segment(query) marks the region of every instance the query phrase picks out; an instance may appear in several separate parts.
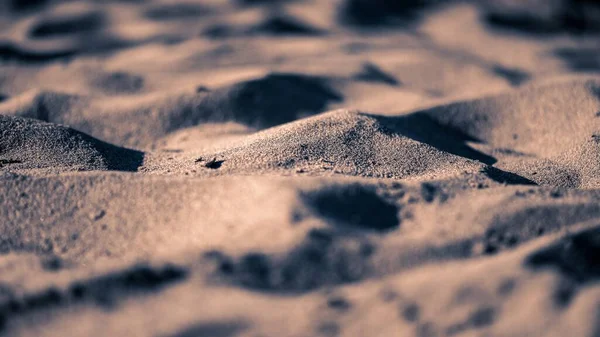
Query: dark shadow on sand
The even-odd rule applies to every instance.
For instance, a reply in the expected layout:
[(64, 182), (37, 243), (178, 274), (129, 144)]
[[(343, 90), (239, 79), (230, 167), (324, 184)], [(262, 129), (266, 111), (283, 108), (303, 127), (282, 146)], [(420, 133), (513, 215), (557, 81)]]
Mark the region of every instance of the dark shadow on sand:
[(572, 71), (586, 72), (593, 71), (600, 72), (600, 48), (559, 48), (554, 51), (554, 54), (563, 60)]
[(238, 335), (249, 328), (249, 323), (242, 321), (218, 321), (220, 322), (201, 323), (193, 325), (171, 335), (168, 337), (233, 337)]
[(108, 169), (118, 171), (133, 172), (137, 172), (138, 168), (143, 165), (144, 157), (144, 153), (140, 151), (130, 149), (116, 146), (108, 143), (101, 142), (101, 143), (97, 145), (98, 150), (102, 153), (106, 159)]
[(74, 55), (77, 52), (73, 50), (67, 50), (45, 51), (43, 52), (26, 50), (15, 46), (10, 43), (4, 43), (0, 42), (0, 60), (5, 61), (15, 61), (23, 63), (41, 63), (54, 61), (59, 59), (63, 59)]
[(468, 142), (480, 142), (480, 141), (452, 127), (441, 125), (429, 116), (425, 114), (417, 112), (409, 115), (396, 117), (379, 116), (369, 115), (371, 117), (376, 119), (383, 127), (383, 132), (390, 134), (399, 134), (430, 145), (442, 151), (448, 152), (459, 156), (479, 161), (488, 165), (492, 165), (498, 161), (493, 157), (472, 148), (465, 143)]
[[(327, 78), (291, 73), (272, 73), (264, 77), (235, 84), (229, 87), (218, 89), (209, 93), (198, 106), (196, 111), (189, 111), (197, 120), (213, 120), (217, 121), (232, 120), (245, 124), (252, 127), (265, 128), (274, 126), (297, 120), (297, 119), (322, 112), (332, 102), (341, 102), (344, 97), (331, 87)], [(190, 118), (185, 115), (181, 118)]]
[(247, 31), (247, 34), (252, 35), (262, 35), (285, 36), (322, 36), (327, 32), (312, 26), (293, 17), (288, 15), (274, 14), (258, 24), (250, 27)]
[(345, 0), (340, 5), (338, 16), (339, 21), (347, 25), (358, 27), (383, 27), (388, 26), (405, 27), (409, 27), (419, 22), (423, 15), (423, 11), (431, 7), (448, 1), (414, 0), (395, 1), (381, 0)]
[(539, 185), (531, 180), (516, 174), (509, 172), (501, 170), (491, 166), (489, 166), (484, 169), (483, 173), (488, 177), (494, 181), (500, 183), (510, 185)]
[(189, 272), (186, 268), (171, 264), (166, 264), (162, 266), (154, 266), (139, 264), (120, 270), (96, 277), (71, 283), (68, 288), (64, 290), (55, 287), (51, 287), (32, 293), (19, 294), (11, 289), (3, 289), (6, 293), (0, 304), (0, 333), (9, 320), (21, 318), (25, 315), (32, 314), (45, 310), (54, 310), (58, 308), (76, 305), (88, 302), (105, 309), (112, 309), (119, 303), (130, 297), (157, 293), (166, 288), (186, 279)]

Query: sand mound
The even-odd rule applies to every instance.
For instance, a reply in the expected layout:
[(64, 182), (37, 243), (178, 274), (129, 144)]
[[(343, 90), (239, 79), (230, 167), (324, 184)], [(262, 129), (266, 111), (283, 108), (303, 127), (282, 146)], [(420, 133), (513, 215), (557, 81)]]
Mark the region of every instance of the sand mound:
[(458, 131), (469, 137), (473, 146), (490, 158), (490, 162), (496, 162), (496, 167), (515, 173), (538, 183), (569, 187), (584, 186), (596, 186), (600, 167), (598, 165), (598, 147), (594, 137), (599, 131), (597, 125), (597, 113), (600, 108), (600, 98), (597, 93), (600, 82), (596, 79), (573, 79), (552, 84), (531, 86), (508, 94), (467, 102), (453, 104), (415, 113), (413, 116), (427, 115), (443, 127)]
[[(363, 176), (397, 178), (464, 170), (478, 170), (483, 166), (475, 162), (440, 150), (412, 134), (404, 134), (390, 130), (375, 117), (359, 113), (339, 110), (261, 132), (251, 136), (239, 146), (235, 146), (217, 153), (204, 155), (205, 159), (215, 158), (223, 162), (221, 170), (236, 171), (284, 169), (299, 172), (328, 172)], [(471, 157), (476, 157), (477, 152), (469, 149), (460, 143), (460, 139), (452, 139), (449, 135), (447, 147), (462, 153), (472, 153)], [(439, 135), (437, 140), (441, 140), (446, 135)]]
[[(195, 94), (185, 93), (153, 94), (138, 97), (133, 101), (128, 101), (119, 96), (131, 95), (141, 90), (144, 84), (143, 78), (130, 73), (114, 72), (98, 74), (90, 79), (92, 86), (100, 89), (105, 93), (110, 95), (119, 94), (112, 99), (66, 94), (52, 91), (28, 92), (7, 101), (2, 110), (2, 114), (34, 118), (49, 122), (67, 124), (78, 130), (109, 142), (127, 146), (146, 147), (156, 140), (176, 130), (204, 123), (233, 121), (255, 128), (264, 128), (296, 120), (305, 116), (320, 113), (331, 102), (338, 102), (343, 98), (330, 87), (325, 79), (306, 75), (278, 73)], [(132, 118), (140, 119), (143, 123), (125, 123)]]
[(118, 147), (105, 143), (84, 134), (63, 126), (17, 117), (0, 116), (0, 153), (3, 168), (11, 169), (20, 169), (57, 168), (72, 170), (114, 170), (135, 171), (143, 159), (143, 153)]
[(16, 96), (17, 100), (7, 102), (6, 108), (2, 110), (4, 115), (21, 117), (35, 119), (46, 122), (60, 124), (70, 124), (72, 121), (74, 125), (80, 124), (73, 120), (78, 117), (72, 117), (74, 108), (78, 103), (83, 100), (83, 96), (47, 91), (41, 92), (28, 92), (19, 96)]

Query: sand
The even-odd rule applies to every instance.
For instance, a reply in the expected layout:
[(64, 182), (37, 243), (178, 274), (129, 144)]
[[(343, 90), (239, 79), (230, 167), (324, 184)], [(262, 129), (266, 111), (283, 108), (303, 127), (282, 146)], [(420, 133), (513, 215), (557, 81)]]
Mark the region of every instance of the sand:
[(8, 336), (162, 336), (166, 337), (371, 336), (600, 336), (600, 261), (600, 6), (587, 0), (526, 1), (240, 0), (114, 1), (10, 0), (0, 4), (0, 334)]

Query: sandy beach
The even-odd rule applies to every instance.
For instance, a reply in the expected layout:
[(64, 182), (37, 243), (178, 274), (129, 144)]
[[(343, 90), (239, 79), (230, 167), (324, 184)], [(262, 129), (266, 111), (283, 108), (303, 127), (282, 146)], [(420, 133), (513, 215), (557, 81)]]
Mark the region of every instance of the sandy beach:
[(0, 336), (150, 336), (155, 337), (394, 336), (440, 337), (445, 336), (600, 336), (600, 6), (595, 1), (573, 0), (398, 1), (370, 0), (136, 0), (120, 1), (8, 0), (0, 3)]

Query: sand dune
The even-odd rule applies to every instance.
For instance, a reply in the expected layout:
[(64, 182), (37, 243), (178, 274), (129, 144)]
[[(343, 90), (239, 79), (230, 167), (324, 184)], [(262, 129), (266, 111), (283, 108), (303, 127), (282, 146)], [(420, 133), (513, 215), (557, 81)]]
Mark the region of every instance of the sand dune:
[(63, 168), (69, 170), (114, 170), (135, 171), (142, 161), (143, 153), (118, 147), (103, 142), (69, 128), (59, 125), (46, 123), (24, 118), (0, 116), (0, 128), (1, 132), (0, 145), (3, 167), (8, 166), (12, 169), (18, 170), (25, 169), (58, 169)]
[[(321, 110), (331, 101), (336, 102), (341, 100), (341, 96), (326, 85), (325, 81), (319, 78), (295, 74), (272, 74), (265, 77), (242, 82), (209, 91), (201, 90), (197, 93), (176, 93), (168, 95), (150, 94), (133, 99), (126, 99), (121, 96), (137, 92), (143, 84), (143, 80), (132, 75), (124, 73), (113, 73), (92, 79), (92, 87), (102, 87), (104, 92), (112, 93), (119, 92), (119, 96), (113, 98), (72, 95), (53, 91), (26, 92), (20, 96), (15, 97), (4, 105), (3, 114), (39, 119), (47, 122), (67, 124), (77, 129), (104, 140), (128, 146), (146, 147), (159, 138), (179, 129), (209, 122), (235, 122), (258, 128), (282, 124)], [(136, 125), (125, 122), (132, 119), (141, 119), (145, 123)], [(277, 99), (267, 99), (273, 95)]]
[(204, 155), (203, 158), (216, 158), (223, 161), (222, 169), (253, 171), (264, 169), (280, 169), (294, 170), (298, 173), (318, 171), (359, 176), (385, 177), (390, 178), (394, 177), (403, 178), (427, 173), (433, 176), (438, 171), (476, 170), (482, 167), (478, 163), (440, 151), (435, 148), (389, 129), (385, 129), (376, 119), (360, 113), (345, 111), (336, 111), (255, 134), (243, 140), (241, 145), (212, 154)]

